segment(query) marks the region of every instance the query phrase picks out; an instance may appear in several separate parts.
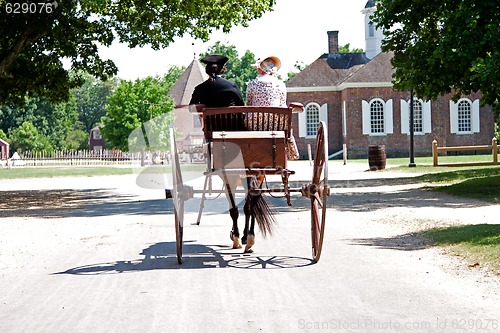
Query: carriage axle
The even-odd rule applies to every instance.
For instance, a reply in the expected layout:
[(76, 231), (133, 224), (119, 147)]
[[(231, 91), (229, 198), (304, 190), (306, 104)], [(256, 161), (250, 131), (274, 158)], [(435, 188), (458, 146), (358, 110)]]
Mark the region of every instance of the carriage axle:
[[(329, 196), (330, 194), (330, 188), (327, 184), (326, 186), (313, 184), (314, 183), (303, 184), (301, 188), (277, 189), (272, 188), (256, 189), (252, 189), (251, 191), (256, 194), (261, 193), (301, 193), (303, 197), (309, 198), (315, 197), (316, 193), (320, 196), (324, 195)], [(185, 200), (193, 199), (195, 194), (203, 194), (207, 192), (204, 190), (195, 190), (192, 186), (184, 185), (180, 185), (178, 189), (178, 194), (180, 199)], [(166, 199), (173, 199), (173, 190), (169, 189), (165, 189)], [(217, 194), (223, 194), (227, 192), (224, 190), (213, 190), (212, 188), (211, 192)], [(248, 191), (241, 189), (239, 190), (234, 190), (233, 193), (246, 194)]]

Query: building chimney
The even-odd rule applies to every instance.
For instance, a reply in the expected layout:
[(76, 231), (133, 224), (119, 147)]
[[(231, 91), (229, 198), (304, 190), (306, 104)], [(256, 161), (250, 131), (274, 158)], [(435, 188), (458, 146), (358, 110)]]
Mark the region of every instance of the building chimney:
[(328, 36), (328, 42), (329, 54), (337, 54), (339, 53), (338, 36), (339, 31), (329, 31), (327, 32)]

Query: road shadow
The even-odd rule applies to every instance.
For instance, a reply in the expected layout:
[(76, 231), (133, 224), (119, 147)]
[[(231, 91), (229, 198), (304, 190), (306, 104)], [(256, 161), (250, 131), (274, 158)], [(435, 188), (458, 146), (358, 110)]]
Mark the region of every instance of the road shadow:
[(376, 212), (377, 210), (391, 208), (428, 208), (432, 207), (451, 208), (473, 208), (491, 206), (491, 203), (483, 201), (459, 197), (446, 194), (435, 191), (431, 188), (421, 187), (422, 188), (396, 189), (388, 191), (346, 191), (339, 193), (335, 193), (330, 196), (328, 202), (328, 207), (342, 211), (357, 212)]
[(137, 215), (153, 215), (173, 213), (173, 206), (166, 200), (139, 200), (136, 195), (119, 193), (111, 189), (84, 189), (74, 190), (68, 189), (66, 190), (35, 190), (13, 191), (0, 191), (0, 218), (17, 217), (54, 218), (81, 217), (90, 217), (107, 216), (120, 214)]
[[(61, 190), (0, 191), (0, 218), (19, 217), (53, 218), (110, 216), (119, 214), (134, 215), (158, 215), (173, 214), (172, 200), (158, 199), (152, 199), (144, 200), (133, 194), (120, 193), (114, 189), (86, 189), (74, 190)], [(420, 183), (415, 178), (409, 177), (396, 179), (389, 178), (361, 180), (329, 181), (332, 191), (327, 200), (327, 208), (336, 209), (342, 211), (360, 212), (373, 211), (390, 207), (413, 208), (440, 207), (459, 208), (483, 207), (491, 204), (486, 202), (453, 196), (438, 192), (426, 187), (414, 188), (394, 187), (394, 190), (377, 190), (378, 186), (392, 187), (398, 185), (406, 185)], [(307, 211), (311, 210), (311, 201), (298, 193), (292, 193), (290, 207), (282, 193), (267, 193), (265, 195), (273, 205), (276, 214)], [(226, 198), (223, 193), (212, 200), (206, 200), (203, 214), (227, 214), (229, 206)], [(185, 212), (198, 212), (201, 202), (201, 195), (197, 195), (193, 198), (186, 201)], [(240, 197), (238, 207), (242, 207), (245, 198)], [(158, 194), (161, 199), (163, 190), (158, 190)], [(270, 183), (271, 188), (280, 184)], [(300, 184), (291, 184), (293, 188)]]
[(381, 249), (385, 249), (405, 251), (411, 251), (422, 250), (436, 245), (426, 236), (424, 232), (416, 232), (414, 233), (408, 233), (400, 235), (389, 237), (361, 238), (348, 239), (349, 245), (355, 245), (368, 246)]
[(192, 241), (185, 241), (183, 244), (183, 257), (182, 264), (178, 264), (176, 252), (176, 242), (162, 242), (154, 244), (142, 250), (140, 254), (145, 257), (138, 259), (91, 264), (75, 267), (61, 272), (53, 273), (53, 275), (69, 274), (74, 275), (95, 275), (140, 272), (155, 270), (173, 270), (221, 268), (256, 269), (274, 269), (297, 268), (315, 264), (312, 260), (306, 258), (283, 256), (271, 256), (267, 257), (257, 256), (253, 254), (243, 254), (239, 249), (237, 254), (231, 247), (222, 245), (204, 245), (196, 244)]

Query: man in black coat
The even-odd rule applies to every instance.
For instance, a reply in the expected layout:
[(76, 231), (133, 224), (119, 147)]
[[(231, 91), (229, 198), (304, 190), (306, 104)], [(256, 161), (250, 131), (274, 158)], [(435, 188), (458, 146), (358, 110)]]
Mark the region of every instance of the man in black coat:
[(236, 83), (221, 77), (227, 67), (224, 66), (228, 59), (228, 58), (222, 55), (213, 54), (200, 59), (202, 63), (206, 64), (206, 72), (209, 76), (209, 79), (195, 87), (190, 103), (191, 104), (203, 104), (207, 107), (243, 106), (244, 104), (240, 90)]

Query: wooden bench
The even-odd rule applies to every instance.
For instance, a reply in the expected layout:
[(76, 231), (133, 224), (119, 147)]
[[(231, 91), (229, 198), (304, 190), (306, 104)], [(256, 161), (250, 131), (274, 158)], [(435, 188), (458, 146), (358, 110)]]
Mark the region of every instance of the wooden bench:
[(218, 108), (208, 108), (201, 106), (190, 108), (191, 112), (199, 114), (202, 118), (204, 134), (208, 147), (209, 168), (213, 171), (220, 169), (255, 171), (269, 173), (276, 173), (287, 168), (287, 143), (291, 136), (292, 120), (292, 113), (303, 112), (302, 104), (294, 103), (286, 107), (271, 107), (237, 106)]

